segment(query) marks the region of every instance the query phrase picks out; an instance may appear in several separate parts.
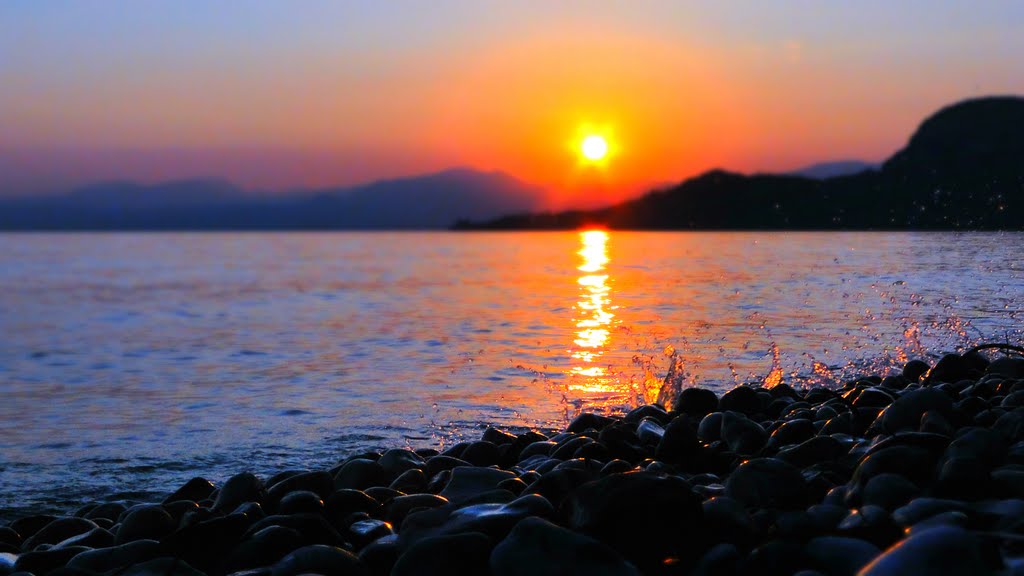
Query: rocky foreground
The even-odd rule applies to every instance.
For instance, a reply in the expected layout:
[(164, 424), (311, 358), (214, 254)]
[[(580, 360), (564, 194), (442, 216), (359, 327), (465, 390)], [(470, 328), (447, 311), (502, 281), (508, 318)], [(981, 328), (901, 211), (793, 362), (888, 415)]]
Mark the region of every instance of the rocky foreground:
[(948, 574), (953, 575), (1024, 574), (1024, 360), (1005, 357), (991, 363), (975, 351), (943, 357), (934, 367), (912, 360), (900, 374), (849, 381), (842, 390), (738, 387), (720, 397), (707, 389), (685, 389), (668, 412), (658, 405), (642, 406), (619, 418), (585, 413), (552, 438), (535, 432), (514, 435), (488, 428), (480, 441), (458, 444), (444, 451), (399, 449), (350, 456), (329, 470), (287, 471), (265, 480), (244, 472), (218, 486), (197, 477), (158, 504), (88, 504), (67, 517), (29, 516), (0, 528), (0, 573), (140, 575), (241, 574), (257, 576), (426, 574), (503, 576), (679, 574), (832, 575)]

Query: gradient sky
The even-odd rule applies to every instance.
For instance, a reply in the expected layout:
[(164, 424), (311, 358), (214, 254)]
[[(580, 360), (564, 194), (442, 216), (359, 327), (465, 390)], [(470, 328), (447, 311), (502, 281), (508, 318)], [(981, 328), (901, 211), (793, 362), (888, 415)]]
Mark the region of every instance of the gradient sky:
[[(550, 188), (557, 204), (609, 198), (718, 167), (747, 171), (790, 169), (823, 160), (855, 158), (877, 162), (900, 148), (921, 119), (946, 103), (981, 94), (1024, 93), (1024, 1), (919, 0), (670, 2), (300, 1), (262, 2), (5, 0), (0, 3), (0, 193), (45, 193), (92, 180), (118, 178), (150, 180), (197, 176), (222, 176), (249, 188), (275, 190), (346, 184), (461, 165), (503, 170)], [(609, 133), (616, 153), (602, 170), (580, 165), (573, 145), (586, 125)]]

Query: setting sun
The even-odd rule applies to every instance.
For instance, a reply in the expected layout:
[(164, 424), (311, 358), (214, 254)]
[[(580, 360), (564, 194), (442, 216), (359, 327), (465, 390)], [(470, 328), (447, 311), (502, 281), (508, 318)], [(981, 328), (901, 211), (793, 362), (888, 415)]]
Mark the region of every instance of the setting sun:
[(581, 152), (586, 159), (593, 161), (597, 161), (603, 159), (606, 155), (608, 151), (608, 145), (605, 139), (598, 135), (590, 135), (583, 139), (581, 146)]

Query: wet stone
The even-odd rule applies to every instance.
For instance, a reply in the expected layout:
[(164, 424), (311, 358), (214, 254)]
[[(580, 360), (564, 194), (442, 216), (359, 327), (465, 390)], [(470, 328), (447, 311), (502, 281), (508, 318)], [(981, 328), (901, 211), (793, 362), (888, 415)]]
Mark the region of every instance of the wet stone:
[(528, 517), (517, 523), (508, 536), (497, 545), (491, 554), (489, 562), (493, 576), (588, 576), (596, 574), (612, 576), (639, 576), (637, 569), (614, 550), (598, 541), (535, 517)]
[(83, 534), (97, 528), (95, 523), (87, 519), (74, 517), (62, 517), (48, 522), (31, 536), (25, 539), (21, 548), (26, 551), (31, 551), (44, 544), (53, 545), (69, 538)]
[(206, 479), (201, 477), (196, 477), (191, 479), (163, 500), (164, 504), (177, 501), (185, 500), (197, 502), (209, 497), (214, 492), (215, 488), (213, 483)]
[(985, 560), (979, 539), (963, 529), (947, 526), (941, 526), (912, 535), (900, 544), (889, 549), (863, 569), (860, 576), (890, 576), (912, 574), (941, 574), (949, 576), (981, 576), (994, 573), (993, 567)]
[(301, 513), (319, 513), (324, 510), (324, 504), (319, 495), (313, 492), (305, 490), (298, 490), (287, 493), (280, 501), (277, 508), (278, 513), (287, 515)]
[(176, 525), (172, 517), (159, 505), (141, 505), (130, 508), (122, 520), (116, 534), (118, 544), (144, 539), (160, 539), (174, 530)]
[(477, 533), (467, 533), (425, 538), (418, 541), (401, 554), (392, 569), (391, 576), (474, 576), (488, 573), (491, 542), (485, 535)]
[(716, 411), (719, 403), (718, 398), (713, 391), (701, 388), (687, 388), (682, 390), (675, 403), (673, 409), (688, 415), (701, 418), (706, 415)]
[(310, 545), (293, 551), (274, 564), (271, 574), (275, 576), (297, 576), (303, 574), (318, 574), (344, 576), (369, 576), (365, 567), (354, 554), (338, 547), (323, 545)]
[(790, 508), (803, 506), (808, 498), (806, 483), (798, 468), (782, 460), (773, 458), (758, 458), (744, 462), (731, 474), (726, 482), (726, 494), (750, 507), (763, 508)]
[(251, 473), (240, 473), (228, 479), (221, 488), (212, 509), (223, 511), (233, 510), (245, 502), (263, 502), (266, 496), (266, 491), (262, 481)]
[(460, 502), (480, 493), (496, 488), (501, 481), (516, 477), (513, 473), (501, 470), (486, 468), (458, 467), (453, 469), (451, 477), (447, 484), (440, 494), (452, 502)]

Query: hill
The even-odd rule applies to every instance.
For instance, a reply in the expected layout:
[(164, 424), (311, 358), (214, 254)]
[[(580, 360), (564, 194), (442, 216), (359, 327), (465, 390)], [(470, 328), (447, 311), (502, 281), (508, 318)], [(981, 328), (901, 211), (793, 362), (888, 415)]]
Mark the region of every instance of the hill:
[(459, 222), (457, 229), (570, 229), (591, 224), (623, 229), (1024, 229), (1024, 97), (1005, 96), (969, 100), (946, 107), (926, 119), (905, 145), (876, 171), (865, 171), (822, 179), (796, 175), (745, 175), (716, 170), (633, 200), (598, 210), (512, 215), (482, 223)]
[(458, 219), (488, 219), (510, 212), (537, 208), (543, 199), (543, 191), (501, 172), (482, 172), (460, 168), (419, 176), (376, 182), (358, 187), (302, 191), (285, 195), (253, 195), (221, 180), (187, 180), (148, 185), (129, 182), (110, 182), (93, 184), (57, 197), (0, 199), (0, 230), (116, 230), (125, 229), (158, 230), (193, 229), (420, 229), (445, 228)]

